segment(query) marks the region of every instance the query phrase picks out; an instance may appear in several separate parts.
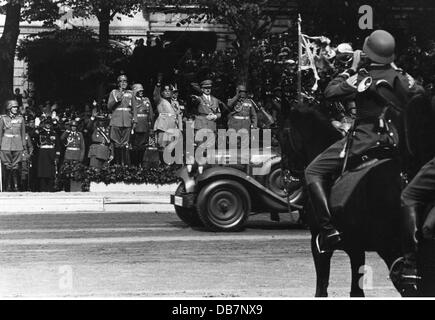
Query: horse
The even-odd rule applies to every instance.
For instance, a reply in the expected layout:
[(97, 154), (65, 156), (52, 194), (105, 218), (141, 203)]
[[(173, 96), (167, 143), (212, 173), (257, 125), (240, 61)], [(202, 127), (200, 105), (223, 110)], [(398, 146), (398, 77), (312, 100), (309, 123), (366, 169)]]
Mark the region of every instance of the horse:
[[(365, 297), (364, 290), (360, 286), (362, 268), (365, 264), (365, 251), (375, 251), (383, 259), (388, 269), (402, 256), (398, 228), (395, 217), (399, 214), (400, 206), (400, 195), (404, 182), (400, 173), (403, 166), (398, 157), (393, 157), (390, 150), (385, 150), (385, 155), (379, 158), (379, 152), (373, 155), (371, 162), (367, 162), (353, 168), (337, 179), (331, 190), (330, 204), (333, 215), (333, 222), (343, 233), (343, 240), (337, 249), (343, 250), (349, 256), (351, 265), (351, 297)], [(325, 103), (315, 106), (302, 105), (291, 109), (287, 117), (287, 130), (283, 140), (288, 147), (285, 151), (293, 154), (288, 161), (298, 157), (298, 163), (307, 166), (314, 158), (342, 136), (332, 125), (330, 120), (325, 114)], [(312, 207), (308, 200), (305, 207), (306, 221), (311, 231), (311, 249), (316, 271), (316, 288), (315, 297), (327, 297), (330, 273), (330, 265), (333, 252), (320, 254), (317, 250), (315, 240), (319, 232), (318, 228), (312, 213)], [(416, 294), (414, 287), (402, 286), (393, 281), (393, 284), (402, 296), (412, 296)], [(286, 164), (291, 168), (294, 164)]]

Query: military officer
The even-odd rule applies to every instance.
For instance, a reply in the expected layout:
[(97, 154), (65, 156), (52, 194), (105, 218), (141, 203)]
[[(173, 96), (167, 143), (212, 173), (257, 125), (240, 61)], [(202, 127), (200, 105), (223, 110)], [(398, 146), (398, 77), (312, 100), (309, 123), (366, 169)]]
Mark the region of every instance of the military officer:
[(114, 144), (114, 153), (115, 157), (114, 159), (116, 164), (128, 165), (129, 163), (128, 145), (133, 124), (136, 118), (135, 115), (135, 110), (132, 106), (133, 95), (132, 91), (127, 90), (128, 80), (125, 75), (120, 75), (118, 78), (118, 89), (115, 89), (110, 93), (108, 101), (108, 108), (112, 113), (110, 124), (111, 128), (110, 137)]
[(132, 137), (132, 164), (138, 166), (142, 164), (142, 162), (145, 150), (149, 142), (149, 137), (152, 132), (152, 128), (153, 120), (154, 116), (152, 108), (151, 103), (148, 97), (144, 97), (144, 90), (142, 84), (134, 84), (132, 88), (134, 96), (133, 101), (133, 107), (136, 111), (137, 120), (134, 129), (134, 134)]
[(180, 115), (179, 111), (172, 102), (172, 91), (170, 85), (165, 85), (161, 90), (161, 77), (160, 75), (154, 90), (154, 95), (153, 93), (154, 101), (157, 106), (158, 116), (154, 124), (154, 130), (157, 136), (157, 144), (161, 151), (170, 143), (172, 135), (178, 133), (182, 130), (182, 123), (180, 123)]
[[(228, 129), (233, 129), (236, 131), (235, 133), (230, 131), (230, 135), (238, 133), (236, 136), (240, 135), (240, 144), (241, 148), (249, 148), (250, 142), (250, 136), (251, 128), (257, 128), (257, 115), (256, 111), (254, 107), (254, 102), (247, 97), (247, 93), (246, 86), (240, 84), (237, 88), (237, 92), (236, 96), (228, 100), (228, 107), (232, 110), (228, 115)], [(230, 144), (231, 142), (231, 135), (230, 137)]]
[(237, 131), (241, 129), (245, 129), (249, 132), (251, 128), (257, 128), (257, 114), (252, 99), (248, 98), (247, 93), (246, 86), (240, 84), (237, 88), (237, 92), (236, 96), (228, 100), (228, 107), (232, 110), (228, 116), (228, 129), (234, 129)]
[(1, 160), (4, 165), (4, 173), (6, 184), (5, 190), (11, 191), (10, 186), (12, 181), (13, 184), (12, 191), (18, 191), (19, 169), (19, 163), (21, 159), (21, 155), (24, 149), (25, 141), (25, 124), (24, 119), (18, 112), (19, 106), (17, 101), (13, 100), (6, 101), (7, 114), (1, 116), (0, 123), (0, 156)]
[(66, 130), (61, 136), (61, 140), (65, 147), (64, 163), (75, 163), (82, 162), (84, 158), (85, 152), (85, 144), (84, 137), (82, 133), (78, 131), (78, 122), (74, 119), (70, 124), (70, 130)]
[(54, 181), (56, 177), (58, 164), (60, 155), (60, 145), (59, 138), (52, 127), (52, 120), (49, 118), (42, 123), (42, 129), (37, 130), (37, 145), (39, 149), (37, 161), (37, 176), (39, 180), (39, 187), (41, 192), (54, 192)]
[[(407, 98), (414, 94), (423, 91), (412, 78), (401, 70), (397, 69), (393, 63), (394, 59), (395, 41), (392, 35), (382, 30), (377, 30), (365, 39), (363, 50), (368, 59), (365, 63), (367, 71), (365, 75), (358, 72), (362, 62), (360, 49), (354, 52), (352, 67), (331, 81), (325, 91), (326, 98), (343, 99), (353, 95), (356, 103), (356, 118), (353, 133), (353, 142), (350, 146), (349, 156), (360, 156), (370, 148), (378, 146), (389, 146), (393, 148), (397, 147), (398, 142), (398, 135), (395, 123), (385, 117), (385, 103), (375, 97), (379, 95), (374, 88), (375, 84), (385, 80), (392, 88), (392, 99), (397, 100), (398, 107), (403, 107)], [(306, 168), (305, 173), (307, 188), (321, 232), (317, 239), (317, 247), (320, 252), (329, 251), (342, 240), (340, 233), (331, 223), (331, 215), (328, 203), (329, 186), (332, 179), (340, 174), (344, 161), (343, 151), (346, 145), (347, 138), (343, 138), (324, 151)], [(414, 246), (414, 231), (411, 227), (400, 235), (403, 239), (405, 256), (412, 253)], [(411, 216), (409, 212), (397, 218), (410, 221)], [(409, 263), (413, 263), (410, 258)]]
[(194, 126), (195, 130), (206, 129), (216, 131), (216, 120), (221, 117), (220, 102), (218, 99), (211, 95), (212, 85), (213, 84), (211, 80), (205, 80), (201, 82), (201, 87), (202, 95), (200, 96), (192, 95), (198, 104), (197, 111), (195, 118)]
[(96, 116), (96, 125), (95, 129), (92, 134), (91, 139), (91, 145), (89, 149), (88, 157), (90, 158), (90, 167), (99, 169), (110, 162), (114, 157), (114, 149), (110, 139), (110, 131), (107, 125), (107, 121), (106, 117), (102, 116)]

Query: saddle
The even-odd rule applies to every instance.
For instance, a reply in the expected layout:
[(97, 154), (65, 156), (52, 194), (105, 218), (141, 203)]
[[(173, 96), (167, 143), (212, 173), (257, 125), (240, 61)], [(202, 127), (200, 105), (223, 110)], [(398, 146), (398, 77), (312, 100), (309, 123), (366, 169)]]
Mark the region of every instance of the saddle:
[[(364, 232), (364, 227), (360, 225), (360, 218), (357, 214), (354, 219), (346, 216), (346, 212), (352, 212), (356, 210), (366, 211), (370, 212), (372, 207), (387, 207), (394, 203), (399, 203), (401, 187), (400, 186), (400, 168), (395, 148), (385, 147), (377, 147), (368, 150), (364, 154), (349, 159), (349, 165), (344, 173), (335, 182), (331, 190), (330, 203), (330, 207), (334, 215), (337, 225), (348, 230), (355, 230), (362, 233)], [(384, 195), (383, 190), (387, 190), (388, 195)]]
[[(399, 156), (398, 149), (388, 146), (376, 146), (369, 149), (362, 154), (354, 156), (350, 156), (344, 174), (349, 171), (352, 172), (364, 169), (368, 166), (373, 165), (378, 161), (386, 159), (394, 159)], [(342, 176), (338, 178), (339, 180)]]

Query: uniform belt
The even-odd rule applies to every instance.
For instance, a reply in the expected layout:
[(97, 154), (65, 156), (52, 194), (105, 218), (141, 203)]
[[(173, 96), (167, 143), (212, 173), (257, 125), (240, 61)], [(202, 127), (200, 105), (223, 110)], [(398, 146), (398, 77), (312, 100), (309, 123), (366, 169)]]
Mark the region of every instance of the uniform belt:
[(175, 118), (176, 115), (172, 113), (159, 113), (159, 115), (166, 116), (174, 116)]
[(248, 120), (251, 118), (247, 116), (233, 116), (234, 119), (241, 120)]
[(75, 151), (79, 151), (81, 149), (77, 147), (67, 147), (67, 150)]
[(118, 111), (131, 111), (131, 109), (129, 108), (118, 108), (114, 110)]
[(40, 148), (43, 149), (52, 149), (55, 147), (52, 145), (41, 145)]
[(20, 137), (20, 135), (8, 134), (4, 134), (4, 136), (9, 138)]
[(138, 114), (137, 117), (142, 117), (140, 118), (144, 117), (148, 117), (148, 115), (146, 114)]

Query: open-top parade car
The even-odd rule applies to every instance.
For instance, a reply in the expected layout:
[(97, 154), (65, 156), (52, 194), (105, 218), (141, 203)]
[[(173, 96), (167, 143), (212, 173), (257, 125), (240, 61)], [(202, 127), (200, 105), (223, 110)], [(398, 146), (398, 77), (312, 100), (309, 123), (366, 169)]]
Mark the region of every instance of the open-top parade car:
[[(284, 189), (281, 176), (281, 158), (278, 152), (272, 151), (267, 153), (259, 153), (250, 157), (249, 164), (240, 164), (240, 160), (235, 164), (217, 164), (201, 166), (197, 164), (191, 165), (186, 165), (179, 171), (179, 175), (182, 180), (173, 196), (171, 194), (171, 201), (179, 218), (190, 226), (203, 226), (210, 231), (237, 231), (243, 228), (250, 215), (261, 213), (275, 214), (300, 210), (303, 196), (301, 183), (296, 181), (288, 187), (288, 194)], [(231, 157), (228, 150), (225, 154), (218, 155), (216, 163), (223, 163), (218, 159), (224, 156), (227, 160)]]

